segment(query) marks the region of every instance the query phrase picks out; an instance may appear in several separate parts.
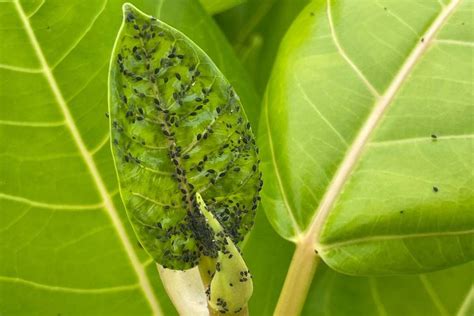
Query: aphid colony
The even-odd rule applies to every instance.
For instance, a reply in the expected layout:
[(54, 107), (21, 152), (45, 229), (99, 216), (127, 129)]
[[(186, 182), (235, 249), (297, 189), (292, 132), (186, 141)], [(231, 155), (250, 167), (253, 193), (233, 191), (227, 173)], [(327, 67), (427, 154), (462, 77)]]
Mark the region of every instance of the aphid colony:
[(196, 198), (199, 210), (206, 219), (209, 226), (214, 233), (216, 243), (220, 244), (214, 271), (207, 271), (211, 276), (212, 279), (209, 286), (206, 290), (206, 294), (208, 298), (209, 304), (213, 309), (221, 313), (226, 313), (228, 312), (237, 313), (245, 307), (252, 294), (253, 286), (251, 279), (251, 275), (238, 249), (233, 242), (225, 233), (221, 225), (209, 211), (206, 206), (199, 193), (197, 193)]
[[(131, 9), (127, 9), (124, 25), (116, 45), (110, 72), (110, 115), (113, 150), (123, 198), (130, 219), (141, 244), (157, 262), (166, 267), (176, 269), (187, 269), (197, 265), (202, 255), (218, 258), (218, 251), (225, 251), (225, 245), (215, 241), (229, 237), (236, 245), (252, 227), (262, 185), (261, 174), (258, 169), (258, 152), (250, 126), (241, 108), (240, 101), (233, 89), (206, 55), (182, 34), (157, 20), (143, 15)], [(194, 197), (197, 192), (201, 194), (209, 210), (223, 227), (223, 236), (216, 236), (199, 210)]]

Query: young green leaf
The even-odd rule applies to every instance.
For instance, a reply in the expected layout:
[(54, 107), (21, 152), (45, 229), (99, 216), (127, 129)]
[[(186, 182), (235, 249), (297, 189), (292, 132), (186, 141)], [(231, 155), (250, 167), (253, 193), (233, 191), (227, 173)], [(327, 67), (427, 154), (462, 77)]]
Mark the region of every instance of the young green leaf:
[(209, 300), (209, 304), (212, 309), (221, 313), (238, 313), (244, 309), (253, 292), (253, 285), (250, 272), (238, 249), (231, 239), (226, 234), (220, 223), (208, 209), (199, 193), (196, 193), (196, 199), (200, 212), (206, 219), (213, 233), (213, 239), (218, 246), (218, 254), (216, 259), (212, 263), (216, 266), (207, 272), (212, 273), (211, 277), (211, 281), (207, 292)]
[(258, 170), (257, 150), (251, 129), (236, 93), (211, 60), (201, 49), (183, 34), (162, 22), (139, 11), (131, 5), (125, 4), (123, 24), (119, 32), (111, 61), (109, 83), (109, 101), (113, 152), (123, 200), (130, 220), (142, 245), (157, 262), (166, 267), (174, 269), (187, 269), (197, 265), (201, 256), (217, 257), (218, 249), (212, 238), (212, 231), (197, 208), (195, 194), (200, 193), (209, 209), (220, 223), (234, 243), (240, 242), (252, 226), (259, 197), (258, 193), (262, 185), (261, 176)]

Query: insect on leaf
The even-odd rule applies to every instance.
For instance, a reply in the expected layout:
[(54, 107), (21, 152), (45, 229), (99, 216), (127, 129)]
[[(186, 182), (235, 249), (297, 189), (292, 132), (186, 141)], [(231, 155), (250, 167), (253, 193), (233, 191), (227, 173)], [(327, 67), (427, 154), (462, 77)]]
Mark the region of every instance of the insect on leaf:
[(111, 125), (111, 138), (115, 163), (121, 189), (121, 195), (130, 219), (138, 238), (145, 249), (159, 264), (172, 269), (187, 269), (197, 265), (202, 255), (216, 257), (218, 251), (212, 231), (197, 207), (194, 194), (200, 193), (209, 210), (220, 223), (234, 243), (240, 242), (252, 226), (259, 198), (258, 193), (262, 185), (254, 137), (238, 97), (228, 82), (207, 55), (195, 44), (183, 34), (160, 21), (141, 12), (129, 4), (123, 6), (124, 18), (112, 55), (109, 78), (109, 101)]

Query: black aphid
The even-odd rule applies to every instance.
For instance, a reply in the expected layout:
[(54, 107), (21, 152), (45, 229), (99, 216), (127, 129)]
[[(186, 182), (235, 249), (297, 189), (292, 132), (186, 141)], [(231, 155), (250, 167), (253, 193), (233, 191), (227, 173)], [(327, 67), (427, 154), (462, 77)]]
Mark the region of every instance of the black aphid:
[(433, 192), (435, 192), (435, 193), (439, 191), (439, 188), (435, 186), (433, 186), (432, 190), (433, 188)]
[(133, 14), (129, 12), (128, 14), (127, 12), (127, 18), (126, 16), (127, 22), (132, 22), (135, 18)]

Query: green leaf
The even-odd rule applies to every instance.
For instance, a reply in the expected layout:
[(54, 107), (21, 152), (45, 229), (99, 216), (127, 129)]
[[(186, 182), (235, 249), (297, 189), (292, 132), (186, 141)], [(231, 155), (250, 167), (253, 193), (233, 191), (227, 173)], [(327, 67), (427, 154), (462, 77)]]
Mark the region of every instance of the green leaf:
[(307, 301), (301, 315), (364, 315), (369, 316), (374, 315), (439, 315), (443, 316), (452, 315), (466, 316), (472, 315), (474, 294), (472, 287), (472, 278), (465, 277), (472, 274), (472, 264), (466, 264), (460, 266), (427, 274), (384, 277), (356, 277), (340, 274), (324, 265), (319, 267), (309, 292)]
[(282, 43), (265, 99), (259, 138), (265, 183), (262, 200), (272, 225), (285, 238), (300, 243), (311, 243), (329, 266), (339, 271), (351, 274), (393, 274), (431, 271), (470, 261), (474, 256), (473, 229), (474, 181), (472, 153), (474, 149), (472, 116), (473, 84), (473, 35), (469, 15), (474, 5), (472, 1), (455, 1), (445, 4), (439, 1), (412, 1), (406, 4), (395, 1), (319, 1), (311, 3), (295, 21)]
[(156, 273), (156, 269), (142, 249), (137, 245), (118, 195), (108, 141), (107, 121), (105, 117), (107, 67), (113, 40), (110, 36), (120, 25), (113, 17), (120, 17), (121, 1), (88, 1), (86, 6), (82, 1), (68, 1), (59, 5), (49, 1), (0, 2), (0, 26), (2, 41), (0, 48), (0, 93), (2, 104), (0, 119), (0, 141), (2, 145), (0, 160), (0, 207), (1, 211), (0, 250), (2, 257), (0, 268), (0, 314), (122, 314), (173, 313), (174, 309), (165, 295)]
[(244, 108), (252, 127), (256, 130), (259, 119), (260, 107), (260, 97), (256, 92), (251, 80), (224, 35), (216, 24), (211, 16), (209, 16), (201, 5), (199, 1), (191, 0), (158, 0), (156, 9), (153, 15), (162, 21), (179, 30), (183, 33), (199, 46), (213, 61), (235, 89), (241, 100)]
[[(154, 262), (138, 244), (118, 194), (118, 187), (109, 146), (107, 119), (104, 114), (107, 110), (107, 73), (114, 37), (120, 25), (122, 0), (66, 1), (48, 1), (0, 1), (0, 96), (1, 100), (0, 123), (0, 251), (0, 314), (30, 314), (145, 315), (153, 313), (171, 315), (177, 314), (161, 284)], [(190, 25), (187, 29), (200, 46), (209, 49), (221, 70), (223, 61), (236, 59), (225, 39), (218, 31), (212, 20), (199, 5), (190, 5), (186, 17), (176, 15), (174, 9), (180, 6), (185, 8), (189, 1), (156, 1), (138, 0), (133, 2), (149, 12), (160, 11), (169, 23)], [(242, 99), (254, 95), (238, 66), (234, 68), (226, 66), (225, 76), (241, 83), (237, 90)], [(246, 102), (256, 110), (256, 102)], [(199, 26), (193, 22), (203, 19)]]
[(226, 234), (236, 243), (241, 242), (253, 224), (261, 182), (258, 166), (255, 142), (251, 129), (236, 93), (207, 55), (186, 36), (162, 22), (144, 14), (127, 3), (124, 7), (124, 20), (118, 35), (112, 56), (109, 81), (109, 101), (112, 141), (116, 167), (121, 189), (121, 195), (135, 231), (142, 245), (155, 260), (162, 265), (173, 269), (187, 269), (197, 265), (201, 256), (216, 257), (219, 250), (211, 229), (198, 209), (194, 196), (196, 192), (201, 194), (207, 206), (224, 228)]
[(240, 59), (254, 81), (258, 92), (263, 95), (281, 40), (294, 19), (301, 10), (310, 0), (249, 0), (245, 3), (215, 16), (216, 20), (234, 47)]
[(246, 0), (200, 0), (201, 3), (208, 13), (212, 15), (227, 10), (231, 8), (239, 5), (246, 2)]

